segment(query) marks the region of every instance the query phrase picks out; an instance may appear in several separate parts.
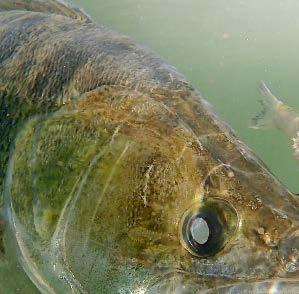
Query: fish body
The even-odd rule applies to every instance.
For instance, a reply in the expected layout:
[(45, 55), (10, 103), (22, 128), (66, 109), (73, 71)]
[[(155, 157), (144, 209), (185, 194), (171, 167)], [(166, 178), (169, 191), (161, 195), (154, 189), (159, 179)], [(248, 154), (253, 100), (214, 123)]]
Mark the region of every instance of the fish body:
[(299, 214), (298, 201), (269, 171), (265, 166), (210, 109), (199, 93), (171, 66), (150, 50), (124, 36), (94, 22), (81, 11), (61, 1), (0, 1), (0, 176), (2, 196), (1, 231), (0, 288), (11, 294), (21, 288), (26, 293), (37, 291), (44, 293), (197, 293), (204, 291), (233, 290), (234, 286), (245, 291), (259, 285), (264, 289), (278, 283), (288, 291), (297, 287), (298, 271)]

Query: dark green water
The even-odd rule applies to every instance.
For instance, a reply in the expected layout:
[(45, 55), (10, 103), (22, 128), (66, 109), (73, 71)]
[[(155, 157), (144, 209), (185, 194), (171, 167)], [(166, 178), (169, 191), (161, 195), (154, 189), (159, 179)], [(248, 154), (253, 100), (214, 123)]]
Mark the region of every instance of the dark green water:
[(292, 154), (291, 141), (275, 130), (266, 130), (257, 131), (248, 128), (250, 119), (259, 110), (257, 85), (261, 79), (265, 80), (276, 95), (282, 98), (284, 102), (299, 109), (298, 89), (299, 33), (299, 20), (298, 16), (299, 2), (295, 0), (274, 1), (270, 0), (239, 1), (233, 0), (125, 0), (75, 0), (81, 6), (98, 21), (118, 31), (123, 32), (156, 51), (181, 71), (214, 107), (216, 111), (233, 127), (241, 139), (256, 152), (259, 157), (265, 162), (274, 174), (293, 191), (299, 191), (299, 166)]

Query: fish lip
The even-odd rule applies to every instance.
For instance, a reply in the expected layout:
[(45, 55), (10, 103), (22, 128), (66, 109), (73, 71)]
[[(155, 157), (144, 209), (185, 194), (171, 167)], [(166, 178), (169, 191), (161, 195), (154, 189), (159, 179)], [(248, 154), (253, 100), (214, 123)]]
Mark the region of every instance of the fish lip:
[[(160, 286), (162, 287), (166, 284), (171, 283), (171, 279), (178, 277), (184, 279), (184, 278), (191, 279), (192, 293), (198, 294), (203, 293), (227, 293), (233, 289), (233, 293), (242, 293), (239, 291), (248, 291), (245, 293), (291, 293), (295, 289), (299, 292), (299, 277), (291, 278), (281, 278), (255, 279), (245, 280), (247, 279), (236, 278), (221, 276), (206, 276), (193, 273), (180, 269), (166, 272), (165, 273), (155, 277), (150, 283), (146, 285), (146, 289), (145, 293), (156, 293)], [(190, 293), (188, 287), (184, 290), (184, 280), (179, 279), (176, 285), (175, 283), (173, 292), (167, 291), (167, 293), (177, 293), (176, 290), (180, 289), (181, 293)]]
[(237, 283), (222, 285), (222, 286), (198, 292), (198, 294), (201, 293), (209, 294), (210, 293), (228, 293), (228, 291), (233, 291), (233, 293), (243, 293), (244, 290), (247, 293), (261, 293), (259, 294), (266, 293), (294, 293), (293, 290), (295, 289), (297, 294), (299, 290), (299, 278), (294, 279), (288, 278), (274, 278), (270, 279), (259, 280), (247, 282), (245, 281)]
[[(214, 286), (215, 282), (219, 287), (224, 281), (225, 284), (230, 283), (232, 284), (240, 282), (238, 279), (234, 279), (230, 277), (223, 276), (219, 277), (214, 275), (202, 275), (195, 272), (191, 272), (181, 269), (176, 269), (167, 271), (163, 273), (157, 274), (153, 277), (149, 281), (146, 286), (146, 293), (160, 293), (162, 288), (168, 285), (170, 285), (176, 289), (182, 286), (186, 288), (184, 291), (189, 291), (185, 293), (192, 293), (196, 289), (196, 294), (198, 290), (199, 291), (203, 291), (215, 288)], [(192, 292), (190, 291), (188, 287), (192, 287)], [(167, 291), (167, 293), (173, 293), (168, 291)], [(187, 287), (184, 286), (188, 283)]]

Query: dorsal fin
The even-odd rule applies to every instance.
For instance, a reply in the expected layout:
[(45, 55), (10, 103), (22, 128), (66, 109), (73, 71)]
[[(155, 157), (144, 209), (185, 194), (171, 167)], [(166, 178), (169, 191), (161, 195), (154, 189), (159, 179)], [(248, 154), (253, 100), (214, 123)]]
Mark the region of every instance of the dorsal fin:
[(92, 22), (92, 19), (81, 9), (63, 0), (0, 0), (0, 11), (17, 10), (33, 11), (36, 12), (50, 13), (62, 15), (88, 23), (88, 22)]

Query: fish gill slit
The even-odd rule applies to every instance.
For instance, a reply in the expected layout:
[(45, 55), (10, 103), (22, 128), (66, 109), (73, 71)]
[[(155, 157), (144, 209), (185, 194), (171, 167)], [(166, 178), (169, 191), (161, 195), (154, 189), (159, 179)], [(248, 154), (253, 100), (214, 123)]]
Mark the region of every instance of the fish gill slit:
[[(56, 260), (54, 263), (54, 269), (59, 265), (59, 270), (61, 271), (60, 276), (63, 275), (72, 289), (76, 285), (77, 289), (84, 293), (85, 292), (82, 285), (77, 281), (75, 275), (73, 274), (67, 261), (66, 238), (67, 230), (69, 223), (71, 214), (81, 194), (81, 192), (84, 186), (93, 167), (103, 155), (104, 151), (103, 151), (96, 154), (91, 161), (88, 167), (80, 173), (66, 202), (63, 208), (55, 231), (52, 238), (51, 243), (51, 250), (52, 256), (55, 256)], [(62, 258), (62, 261), (58, 260)]]
[[(54, 243), (54, 240), (60, 240), (63, 244), (62, 252), (64, 253), (64, 261), (65, 263), (67, 258), (66, 253), (66, 246), (65, 244), (67, 229), (71, 212), (75, 206), (75, 205), (78, 200), (82, 190), (93, 167), (103, 155), (106, 151), (109, 146), (111, 146), (121, 127), (119, 124), (114, 131), (109, 141), (106, 146), (102, 150), (102, 151), (95, 155), (91, 161), (88, 167), (80, 173), (66, 202), (63, 208), (58, 221), (57, 226), (52, 238), (52, 243)], [(58, 249), (59, 253), (62, 251)], [(55, 256), (55, 254), (52, 255)]]
[[(13, 203), (11, 196), (11, 190), (12, 182), (14, 167), (14, 163), (15, 163), (13, 154), (15, 150), (15, 147), (11, 147), (10, 152), (10, 158), (8, 164), (5, 180), (4, 189), (4, 196), (6, 209), (5, 209), (9, 223), (11, 228), (15, 234), (15, 241), (19, 250), (21, 257), (18, 258), (24, 270), (38, 289), (47, 293), (55, 293), (54, 289), (47, 282), (39, 273), (38, 267), (32, 258), (32, 254), (28, 251), (27, 247), (24, 243), (23, 238), (19, 237), (22, 231), (22, 228), (17, 217), (14, 212)], [(20, 133), (15, 137), (18, 138)]]

